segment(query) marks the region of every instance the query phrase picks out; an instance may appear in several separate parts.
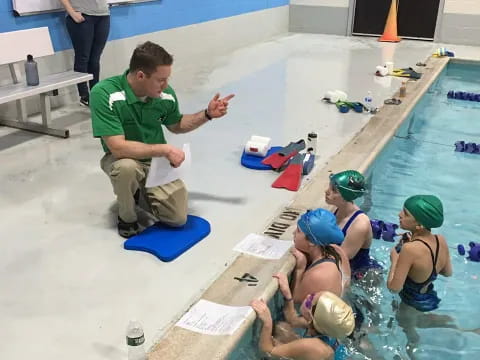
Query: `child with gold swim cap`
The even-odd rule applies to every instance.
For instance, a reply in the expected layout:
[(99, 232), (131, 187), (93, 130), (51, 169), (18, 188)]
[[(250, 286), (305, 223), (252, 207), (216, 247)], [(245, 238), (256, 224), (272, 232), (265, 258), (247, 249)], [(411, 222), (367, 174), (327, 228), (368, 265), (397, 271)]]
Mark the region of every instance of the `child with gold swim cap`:
[[(330, 292), (325, 291), (309, 294), (301, 305), (302, 316), (297, 315), (292, 302), (287, 302), (284, 310), (285, 316), (291, 327), (288, 331), (284, 325), (282, 330), (290, 332), (290, 341), (277, 341), (276, 345), (272, 339), (273, 323), (268, 306), (261, 300), (255, 300), (250, 304), (256, 312), (258, 317), (263, 323), (259, 345), (261, 350), (271, 355), (298, 360), (309, 359), (330, 359), (341, 360), (347, 358), (346, 348), (338, 342), (351, 335), (355, 327), (355, 318), (351, 307), (336, 295)], [(291, 328), (305, 328), (306, 330), (303, 337), (296, 335)], [(284, 339), (288, 337), (283, 335)]]

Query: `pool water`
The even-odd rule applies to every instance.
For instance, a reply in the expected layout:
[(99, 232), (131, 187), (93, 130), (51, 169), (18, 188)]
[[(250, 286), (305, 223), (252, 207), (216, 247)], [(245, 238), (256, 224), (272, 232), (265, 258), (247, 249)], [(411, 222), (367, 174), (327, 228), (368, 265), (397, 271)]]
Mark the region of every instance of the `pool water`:
[[(398, 223), (398, 214), (406, 198), (416, 194), (435, 194), (443, 201), (446, 222), (437, 232), (445, 236), (449, 245), (453, 267), (453, 276), (449, 278), (439, 276), (435, 283), (438, 295), (442, 300), (438, 309), (432, 313), (446, 319), (448, 315), (457, 327), (463, 329), (480, 329), (480, 318), (477, 313), (480, 306), (480, 263), (468, 261), (464, 256), (458, 255), (456, 248), (458, 244), (464, 244), (467, 249), (470, 241), (480, 242), (480, 154), (454, 153), (454, 143), (459, 140), (480, 143), (480, 102), (475, 102), (447, 99), (448, 90), (476, 92), (480, 94), (480, 64), (450, 63), (419, 102), (393, 138), (374, 162), (367, 174), (371, 189), (368, 195), (359, 204), (371, 218)], [(381, 284), (372, 286), (367, 284), (353, 286), (352, 291), (369, 300), (373, 313), (366, 312), (366, 323), (373, 325), (376, 330), (368, 335), (368, 340), (376, 351), (367, 355), (357, 352), (353, 352), (352, 359), (410, 359), (406, 349), (407, 339), (395, 317), (395, 310), (399, 302), (399, 295), (388, 292), (385, 281), (390, 263), (389, 254), (393, 243), (375, 239), (370, 254), (385, 266), (385, 272), (379, 276)], [(421, 339), (413, 351), (415, 359), (457, 360), (480, 358), (480, 335), (448, 327), (416, 329)], [(262, 359), (257, 350), (259, 327), (258, 320), (229, 359)], [(278, 296), (271, 301), (272, 312), (280, 312)]]
[[(480, 242), (480, 210), (479, 206), (480, 186), (480, 154), (454, 153), (454, 143), (459, 140), (480, 143), (480, 102), (447, 99), (446, 93), (450, 90), (480, 93), (480, 65), (450, 63), (420, 101), (382, 153), (375, 161), (370, 172), (371, 193), (364, 203), (369, 217), (398, 223), (398, 214), (406, 198), (416, 194), (435, 194), (443, 201), (446, 222), (437, 232), (445, 236), (449, 245), (454, 273), (450, 278), (439, 277), (434, 286), (442, 300), (435, 314), (451, 316), (460, 329), (480, 329), (480, 318), (477, 310), (480, 303), (480, 263), (471, 262), (459, 255), (456, 249), (458, 244), (464, 244), (467, 249), (470, 241)], [(480, 335), (447, 328), (418, 329), (421, 341), (414, 355), (419, 359), (469, 359), (478, 358), (480, 351)], [(407, 358), (405, 351), (406, 337), (394, 320), (380, 334), (369, 336), (381, 355), (388, 359), (392, 359), (392, 353), (396, 353), (402, 358)], [(392, 244), (376, 239), (371, 254), (389, 267), (389, 252)], [(383, 287), (379, 301), (383, 314), (392, 314), (391, 301), (399, 299)], [(383, 320), (388, 323), (391, 318), (387, 315)]]

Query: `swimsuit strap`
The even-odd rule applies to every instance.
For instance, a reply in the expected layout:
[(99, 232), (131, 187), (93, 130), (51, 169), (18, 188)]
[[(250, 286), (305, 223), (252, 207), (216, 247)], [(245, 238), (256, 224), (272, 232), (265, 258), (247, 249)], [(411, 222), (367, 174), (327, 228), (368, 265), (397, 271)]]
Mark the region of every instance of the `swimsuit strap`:
[(308, 266), (307, 270), (308, 270), (322, 263), (328, 262), (336, 264), (338, 268), (338, 266), (335, 260), (330, 258), (323, 258), (314, 262)]
[(342, 231), (345, 236), (347, 232), (349, 227), (350, 227), (353, 222), (359, 215), (365, 213), (361, 210), (357, 210), (349, 219), (345, 225), (342, 230)]
[(435, 256), (430, 245), (423, 240), (419, 239), (415, 239), (411, 242), (418, 242), (416, 241), (423, 243), (429, 250), (431, 255), (433, 266), (432, 272), (429, 278), (429, 280), (432, 275), (437, 275), (436, 266), (438, 258), (439, 248), (439, 241), (437, 235), (435, 235), (436, 243), (436, 247)]
[(439, 240), (437, 236), (438, 235), (435, 235), (436, 243), (436, 249), (434, 263), (434, 268), (435, 274), (437, 274), (436, 269), (436, 265), (438, 260), (439, 250)]
[(316, 337), (331, 347), (334, 352), (335, 352), (340, 345), (337, 339), (329, 338), (331, 337), (321, 334), (320, 334)]

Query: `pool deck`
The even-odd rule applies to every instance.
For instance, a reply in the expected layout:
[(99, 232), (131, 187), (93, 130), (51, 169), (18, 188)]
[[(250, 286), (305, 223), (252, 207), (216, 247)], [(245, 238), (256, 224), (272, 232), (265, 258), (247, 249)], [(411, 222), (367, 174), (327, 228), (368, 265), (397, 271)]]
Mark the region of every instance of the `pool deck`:
[[(388, 142), (419, 100), (441, 72), (448, 62), (449, 58), (436, 58), (430, 57), (420, 80), (408, 83), (408, 92), (401, 105), (384, 105), (377, 114), (371, 117), (366, 126), (346, 144), (339, 153), (332, 157), (324, 167), (315, 173), (310, 182), (301, 189), (288, 206), (279, 210), (272, 222), (280, 220), (282, 213), (302, 212), (309, 208), (322, 207), (332, 209), (324, 200), (324, 190), (329, 184), (329, 174), (348, 169), (354, 169), (364, 173)], [(271, 275), (277, 272), (291, 273), (295, 264), (294, 257), (288, 253), (282, 259), (275, 261), (266, 261), (256, 257), (241, 254), (231, 265), (205, 292), (202, 299), (233, 306), (246, 306), (254, 298), (270, 299), (277, 290), (277, 282)], [(167, 360), (182, 359), (186, 360), (203, 359), (224, 359), (235, 347), (256, 318), (252, 313), (233, 336), (213, 336), (196, 333), (175, 326), (158, 342), (149, 355), (150, 360)], [(246, 272), (253, 274), (258, 278), (261, 286), (251, 287), (231, 279)], [(293, 221), (280, 239), (291, 239), (297, 222)], [(264, 228), (263, 232), (269, 231), (270, 224)]]
[[(125, 332), (128, 321), (136, 317), (143, 325), (151, 359), (220, 359), (231, 350), (253, 320), (253, 314), (239, 331), (230, 337), (204, 336), (172, 326), (200, 297), (227, 305), (246, 305), (255, 297), (269, 298), (277, 288), (270, 275), (278, 271), (289, 272), (294, 262), (289, 255), (278, 261), (267, 261), (239, 254), (232, 248), (247, 235), (267, 229), (276, 217), (285, 222), (282, 212), (289, 206), (293, 213), (324, 205), (323, 196), (329, 172), (351, 168), (364, 170), (387, 141), (420, 95), (420, 87), (426, 87), (446, 59), (431, 59), (422, 81), (408, 84), (408, 96), (400, 106), (386, 106), (375, 116), (354, 113), (340, 114), (334, 105), (324, 103), (321, 99), (327, 90), (340, 89), (348, 93), (351, 101), (360, 101), (370, 89), (377, 105), (398, 90), (402, 79), (374, 77), (375, 66), (394, 59), (396, 67), (406, 67), (425, 60), (440, 44), (417, 41), (403, 41), (397, 44), (380, 43), (371, 38), (302, 34), (286, 34), (271, 40), (238, 49), (224, 56), (206, 57), (187, 66), (174, 66), (171, 84), (175, 88), (183, 113), (192, 113), (201, 110), (216, 92), (235, 93), (227, 117), (210, 122), (191, 134), (179, 135), (166, 134), (170, 143), (178, 146), (189, 141), (193, 153), (191, 178), (187, 183), (190, 195), (189, 212), (207, 219), (213, 225), (211, 234), (173, 262), (163, 263), (149, 253), (126, 251), (116, 229), (116, 203), (109, 181), (98, 165), (102, 152), (98, 139), (92, 137), (89, 111), (77, 104), (55, 109), (53, 126), (71, 128), (71, 138), (61, 139), (0, 127), (0, 216), (3, 226), (0, 274), (0, 316), (7, 325), (0, 329), (0, 337), (8, 340), (0, 350), (0, 359), (23, 359), (116, 360), (126, 358)], [(298, 193), (270, 188), (279, 173), (252, 171), (239, 165), (243, 145), (253, 134), (272, 137), (274, 145), (282, 145), (306, 136), (312, 130), (319, 135), (317, 165)], [(448, 45), (459, 56), (480, 60), (480, 48)], [(261, 280), (257, 287), (243, 286), (231, 278), (249, 272)], [(140, 212), (142, 224), (147, 225), (152, 219)], [(292, 226), (280, 236), (291, 239)]]

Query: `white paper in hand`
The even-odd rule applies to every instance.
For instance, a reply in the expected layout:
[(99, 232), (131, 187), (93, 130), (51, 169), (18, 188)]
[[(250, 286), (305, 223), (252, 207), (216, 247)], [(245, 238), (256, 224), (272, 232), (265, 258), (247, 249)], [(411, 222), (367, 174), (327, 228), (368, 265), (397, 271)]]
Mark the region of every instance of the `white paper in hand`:
[(147, 177), (146, 184), (147, 188), (151, 187), (160, 186), (171, 182), (178, 179), (184, 179), (187, 175), (190, 169), (191, 165), (191, 159), (190, 144), (183, 144), (183, 150), (185, 154), (185, 159), (179, 167), (175, 168), (171, 166), (167, 158), (163, 157), (158, 157), (152, 158), (150, 169)]

